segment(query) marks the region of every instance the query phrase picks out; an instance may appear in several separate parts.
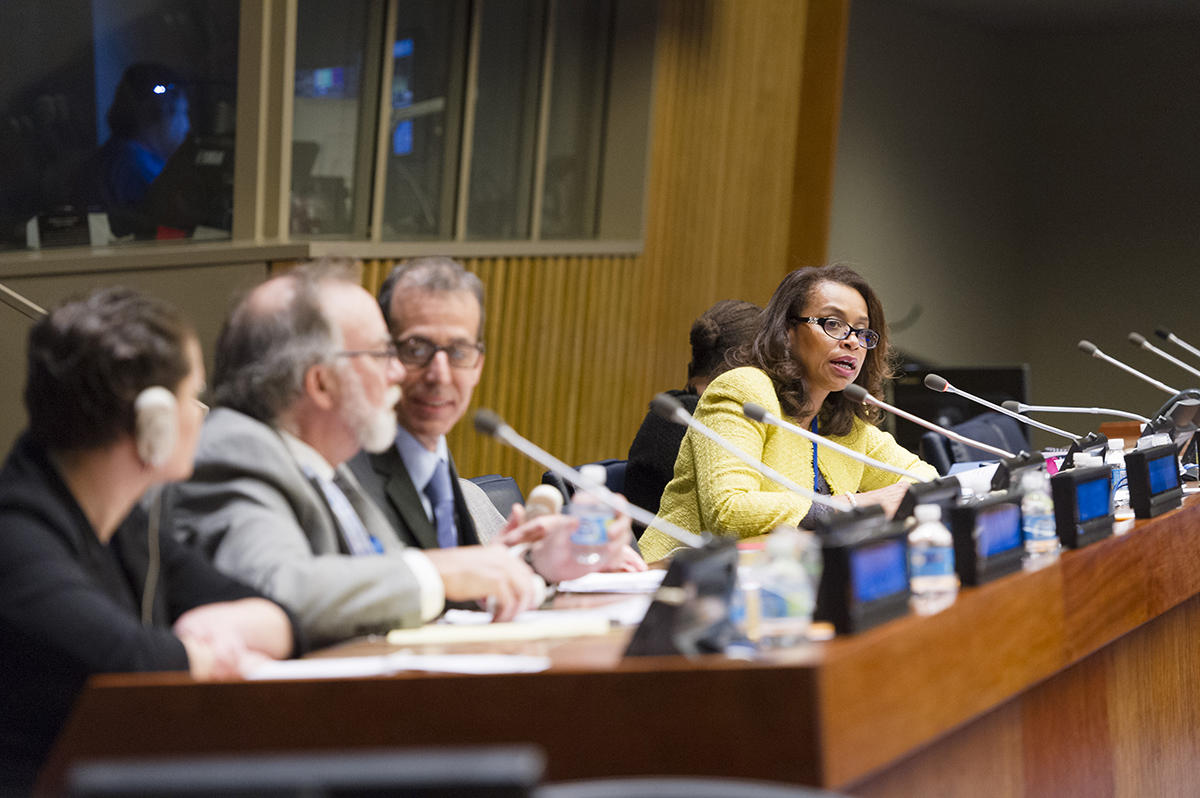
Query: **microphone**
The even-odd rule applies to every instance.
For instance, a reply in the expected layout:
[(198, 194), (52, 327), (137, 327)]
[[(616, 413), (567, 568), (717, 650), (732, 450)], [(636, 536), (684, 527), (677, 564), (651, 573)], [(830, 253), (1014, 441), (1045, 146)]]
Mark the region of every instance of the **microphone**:
[(30, 319), (36, 321), (47, 315), (47, 311), (20, 294), (0, 283), (0, 301), (8, 305), (16, 311), (21, 313)]
[(1196, 376), (1200, 377), (1200, 370), (1198, 370), (1149, 343), (1144, 336), (1131, 331), (1127, 339), (1134, 345), (1151, 352), (1186, 370)]
[(1160, 326), (1156, 328), (1155, 332), (1157, 336), (1164, 340), (1172, 342), (1196, 356), (1200, 358), (1200, 350), (1183, 341), (1165, 328)]
[(1002, 414), (1007, 415), (1025, 424), (1078, 442), (1082, 437), (1069, 432), (1025, 417), (1017, 413), (956, 388), (941, 376), (930, 373), (924, 379), (925, 386), (937, 392), (947, 392), (955, 394), (982, 405)]
[(664, 419), (689, 427), (712, 440), (724, 449), (755, 470), (800, 496), (839, 511), (849, 511), (853, 509), (849, 504), (817, 493), (796, 483), (781, 473), (737, 448), (708, 427), (694, 419), (676, 398), (664, 393), (659, 393), (651, 403), (651, 410)]
[(659, 529), (687, 546), (700, 549), (706, 543), (704, 538), (663, 520), (612, 492), (604, 485), (598, 484), (584, 477), (581, 473), (521, 436), (497, 414), (487, 409), (479, 409), (474, 418), (476, 430), (514, 448), (563, 478), (586, 490), (607, 506), (625, 514), (647, 526), (653, 524)]
[(872, 404), (925, 428), (970, 447), (982, 450), (1001, 458), (1008, 459), (1017, 458), (1015, 454), (991, 445), (971, 439), (893, 406), (871, 395), (861, 385), (852, 384), (843, 389), (843, 395), (855, 402)]
[(1079, 349), (1089, 355), (1103, 360), (1152, 385), (1157, 388), (1174, 396), (1179, 395), (1179, 391), (1132, 368), (1102, 352), (1092, 343), (1082, 339), (1078, 344)]
[(920, 482), (929, 482), (929, 478), (880, 461), (841, 445), (772, 414), (756, 403), (744, 403), (743, 413), (752, 420), (788, 430), (814, 443), (841, 453), (866, 465)]
[(1109, 415), (1138, 421), (1142, 423), (1150, 423), (1150, 419), (1135, 413), (1120, 410), (1092, 407), (1051, 406), (1045, 405), (1029, 405), (1011, 400), (1002, 403), (1004, 408), (1011, 411), (1020, 413), (1029, 412), (1048, 412), (1071, 413), (1102, 415)]

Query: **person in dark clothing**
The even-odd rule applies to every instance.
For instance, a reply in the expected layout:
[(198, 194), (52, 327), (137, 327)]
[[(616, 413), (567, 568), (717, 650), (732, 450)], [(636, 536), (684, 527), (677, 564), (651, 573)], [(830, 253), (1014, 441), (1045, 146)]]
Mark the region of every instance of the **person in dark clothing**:
[[(752, 303), (735, 300), (722, 300), (715, 304), (693, 323), (690, 333), (692, 360), (688, 366), (688, 381), (685, 389), (668, 391), (690, 413), (694, 412), (700, 397), (708, 383), (723, 370), (724, 359), (727, 351), (754, 338), (762, 308)], [(672, 478), (676, 459), (686, 428), (650, 412), (644, 420), (629, 450), (625, 482), (625, 497), (637, 506), (657, 514), (663, 489)], [(639, 538), (644, 526), (635, 523), (634, 531)]]
[(109, 213), (113, 233), (119, 236), (132, 232), (148, 236), (154, 233), (154, 224), (142, 207), (150, 186), (162, 173), (167, 162), (185, 140), (190, 130), (188, 98), (179, 76), (163, 65), (151, 63), (136, 63), (126, 69), (117, 87), (113, 102), (106, 116), (111, 135), (84, 167), (78, 202), (85, 207), (97, 207)]
[[(66, 303), (35, 324), (30, 333), (25, 401), (31, 423), (0, 469), (0, 720), (0, 794), (27, 792), (88, 676), (106, 672), (188, 670), (197, 679), (232, 678), (264, 660), (289, 656), (298, 645), (287, 612), (243, 585), (218, 573), (202, 556), (164, 536), (157, 540), (157, 484), (188, 477), (205, 408), (196, 399), (205, 379), (196, 337), (172, 308), (124, 289), (103, 289), (83, 301)], [(148, 492), (148, 510), (136, 504)]]

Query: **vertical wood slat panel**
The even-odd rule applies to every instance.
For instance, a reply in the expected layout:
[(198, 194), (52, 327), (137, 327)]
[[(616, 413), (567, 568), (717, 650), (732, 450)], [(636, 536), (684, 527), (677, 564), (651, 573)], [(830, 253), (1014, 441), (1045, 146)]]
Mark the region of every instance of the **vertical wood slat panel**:
[[(764, 303), (789, 267), (787, 263), (807, 1), (663, 0), (659, 23), (645, 249), (640, 256), (467, 259), (465, 265), (480, 276), (489, 291), (485, 339), (490, 349), (470, 413), (482, 405), (496, 410), (522, 434), (571, 464), (625, 455), (654, 393), (683, 385), (690, 352), (687, 335), (693, 320), (718, 299), (735, 298)], [(497, 472), (515, 477), (524, 494), (540, 481), (542, 467), (475, 433), (468, 416), (449, 438), (461, 473), (468, 476)], [(364, 269), (364, 285), (375, 290), (394, 261), (379, 261)]]

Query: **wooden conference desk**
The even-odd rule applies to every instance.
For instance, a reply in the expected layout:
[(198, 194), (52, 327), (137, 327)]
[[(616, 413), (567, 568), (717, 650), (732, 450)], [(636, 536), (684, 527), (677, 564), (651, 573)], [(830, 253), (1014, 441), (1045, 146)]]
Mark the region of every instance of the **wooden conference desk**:
[[(628, 632), (597, 638), (501, 646), (504, 651), (550, 654), (555, 665), (546, 673), (481, 677), (407, 674), (384, 678), (298, 682), (198, 684), (174, 673), (94, 677), (78, 705), (43, 776), (55, 786), (68, 763), (80, 757), (533, 741), (546, 749), (549, 780), (621, 775), (682, 774), (765, 778), (821, 786), (862, 796), (1191, 796), (1200, 789), (1200, 498), (1183, 508), (1058, 560), (1035, 572), (1018, 573), (979, 589), (963, 591), (956, 605), (934, 618), (907, 617), (854, 637), (778, 653), (767, 662), (743, 663), (718, 658), (620, 660)], [(379, 652), (378, 642), (356, 647)]]

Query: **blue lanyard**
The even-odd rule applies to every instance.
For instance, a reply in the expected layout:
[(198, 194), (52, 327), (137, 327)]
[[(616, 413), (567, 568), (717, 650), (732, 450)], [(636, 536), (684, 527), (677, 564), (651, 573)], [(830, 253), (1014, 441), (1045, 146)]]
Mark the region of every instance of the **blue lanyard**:
[[(813, 470), (814, 474), (813, 481), (813, 488), (814, 492), (818, 492), (818, 446), (815, 442), (812, 444), (813, 456)], [(809, 428), (814, 434), (818, 434), (818, 421), (815, 415)]]

